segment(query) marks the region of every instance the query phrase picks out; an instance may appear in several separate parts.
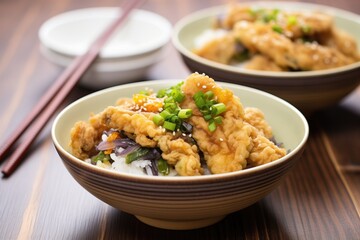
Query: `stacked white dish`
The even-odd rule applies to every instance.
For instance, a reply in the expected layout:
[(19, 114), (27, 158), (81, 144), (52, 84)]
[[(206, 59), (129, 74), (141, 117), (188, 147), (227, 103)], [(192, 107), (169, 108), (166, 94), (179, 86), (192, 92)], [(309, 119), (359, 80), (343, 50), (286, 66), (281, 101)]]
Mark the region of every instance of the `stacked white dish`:
[[(98, 89), (138, 80), (145, 76), (148, 69), (157, 62), (163, 58), (166, 50), (166, 46), (170, 39), (171, 31), (171, 24), (164, 18), (154, 13), (137, 9), (130, 14), (127, 20), (112, 36), (100, 53), (98, 58), (82, 78), (80, 84), (89, 88)], [(50, 61), (63, 67), (68, 66), (75, 57), (85, 53), (89, 46), (101, 33), (120, 13), (119, 8), (111, 7), (81, 9), (63, 13), (51, 18), (42, 25), (39, 31), (39, 36), (41, 43), (41, 51)]]

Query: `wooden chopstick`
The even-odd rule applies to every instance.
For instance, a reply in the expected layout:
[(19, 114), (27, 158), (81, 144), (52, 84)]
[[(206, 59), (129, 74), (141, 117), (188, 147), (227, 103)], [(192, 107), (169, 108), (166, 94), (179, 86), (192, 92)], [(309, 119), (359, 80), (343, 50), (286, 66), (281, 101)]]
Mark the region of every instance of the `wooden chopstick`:
[(139, 0), (128, 1), (126, 0), (121, 8), (122, 10), (119, 17), (112, 23), (109, 26), (96, 40), (89, 48), (85, 54), (78, 57), (72, 62), (58, 78), (55, 83), (41, 99), (39, 102), (13, 134), (0, 150), (0, 159), (4, 158), (14, 144), (24, 133), (27, 130), (26, 138), (24, 140), (14, 151), (2, 168), (1, 171), (5, 177), (9, 177), (21, 162), (25, 154), (35, 139), (63, 101), (70, 92), (81, 77), (94, 61), (102, 48), (115, 30), (124, 22), (131, 11), (143, 1)]

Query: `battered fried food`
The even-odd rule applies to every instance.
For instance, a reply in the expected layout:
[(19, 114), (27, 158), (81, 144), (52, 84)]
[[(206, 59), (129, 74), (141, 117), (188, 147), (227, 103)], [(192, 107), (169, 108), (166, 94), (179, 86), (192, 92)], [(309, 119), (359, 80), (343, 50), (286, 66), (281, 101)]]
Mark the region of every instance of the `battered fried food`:
[(231, 4), (226, 14), (219, 16), (214, 25), (214, 31), (222, 30), (228, 33), (221, 38), (210, 39), (201, 46), (197, 46), (193, 52), (204, 58), (217, 62), (230, 65), (239, 66), (239, 61), (247, 69), (270, 71), (307, 71), (328, 69), (335, 68), (351, 64), (360, 60), (360, 55), (358, 51), (356, 41), (352, 36), (335, 26), (332, 16), (321, 12), (295, 11), (289, 11), (277, 9), (259, 8), (238, 4)]
[[(246, 115), (239, 98), (233, 95), (231, 91), (223, 89), (216, 84), (214, 80), (205, 75), (197, 74), (192, 74), (185, 82), (182, 89), (186, 97), (181, 106), (187, 108), (192, 108), (194, 115), (188, 120), (194, 127), (193, 132), (193, 136), (204, 156), (210, 171), (215, 174), (240, 170), (246, 168), (249, 156), (253, 156), (251, 160), (254, 163), (258, 163), (276, 160), (286, 154), (285, 150), (279, 148), (273, 144), (264, 135), (271, 137), (272, 135), (270, 127), (264, 123), (263, 114), (254, 109), (247, 110), (248, 114)], [(213, 91), (218, 101), (226, 104), (226, 111), (223, 116), (222, 124), (218, 126), (214, 132), (209, 131), (208, 124), (196, 107), (194, 103), (193, 97), (196, 92), (201, 91), (205, 92), (209, 90)], [(262, 149), (258, 148), (261, 144)], [(272, 153), (269, 149), (273, 149)], [(253, 123), (255, 127), (250, 124)]]
[[(159, 97), (152, 94), (135, 94), (132, 99), (119, 99), (116, 106), (109, 106), (99, 113), (91, 115), (88, 121), (78, 121), (71, 130), (71, 137), (70, 146), (74, 155), (81, 159), (92, 158), (99, 150), (99, 142), (103, 143), (102, 147), (105, 155), (120, 154), (114, 146), (114, 139), (121, 140), (120, 133), (130, 140), (139, 145), (139, 149), (159, 149), (162, 158), (169, 165), (175, 168), (178, 175), (185, 176), (192, 176), (204, 174), (201, 157), (206, 161), (206, 167), (214, 174), (230, 172), (241, 170), (249, 166), (257, 166), (280, 158), (286, 154), (285, 149), (277, 146), (271, 141), (272, 135), (271, 127), (265, 122), (264, 114), (257, 108), (243, 108), (239, 98), (233, 94), (230, 90), (224, 89), (217, 85), (214, 80), (203, 74), (193, 73), (180, 85), (176, 85), (181, 92), (175, 91), (172, 96)], [(190, 115), (182, 117), (191, 128), (184, 131), (173, 128), (171, 131), (161, 123), (154, 120), (156, 116), (161, 116), (160, 112), (168, 111), (167, 105), (169, 102), (172, 107), (180, 108), (175, 111), (180, 112), (185, 109)], [(210, 128), (208, 119), (203, 115), (203, 109), (199, 108), (195, 96), (200, 93), (208, 94), (211, 98), (211, 107), (215, 108), (220, 105), (224, 108), (215, 116), (220, 120), (215, 128)], [(179, 106), (171, 105), (173, 98), (179, 98)], [(111, 133), (103, 140), (103, 132)], [(109, 167), (110, 163), (100, 165)], [(172, 113), (166, 113), (168, 117)], [(177, 117), (173, 114), (171, 118)]]
[(271, 59), (278, 65), (281, 67), (289, 67), (297, 69), (298, 66), (296, 61), (294, 49), (292, 41), (285, 36), (273, 31), (271, 27), (268, 25), (260, 23), (253, 23), (242, 21), (236, 24), (234, 28), (234, 34), (249, 51), (253, 53), (260, 53), (265, 56)]
[(153, 113), (134, 111), (134, 102), (129, 105), (127, 101), (125, 105), (112, 106), (108, 107), (102, 112), (91, 117), (88, 122), (80, 122), (76, 123), (71, 132), (71, 139), (70, 146), (74, 155), (81, 159), (85, 159), (94, 155), (96, 143), (98, 143), (103, 132), (112, 129), (122, 130), (130, 137), (134, 139), (137, 143), (144, 147), (151, 147), (149, 148), (159, 147), (162, 152), (162, 157), (175, 167), (179, 175), (200, 175), (204, 171), (201, 167), (197, 146), (189, 144), (177, 136), (160, 128), (152, 121)]
[(204, 46), (199, 49), (194, 51), (196, 54), (207, 59), (221, 63), (228, 64), (231, 60), (236, 50), (235, 38), (233, 36), (229, 35), (225, 35), (225, 36), (213, 39), (212, 41), (207, 42)]
[(333, 25), (333, 20), (331, 16), (320, 12), (298, 12), (294, 11), (292, 12), (282, 11), (278, 9), (269, 9), (244, 6), (240, 4), (230, 4), (227, 13), (216, 21), (215, 28), (222, 28), (230, 30), (233, 29), (236, 24), (241, 21), (253, 22), (264, 22), (272, 26), (279, 26), (284, 31), (284, 35), (292, 39), (299, 38), (307, 35), (311, 35), (328, 31)]
[(287, 69), (283, 68), (282, 68), (275, 63), (269, 58), (262, 55), (254, 55), (249, 61), (244, 64), (244, 68), (249, 69), (257, 70), (272, 71), (281, 72), (279, 71), (284, 71)]

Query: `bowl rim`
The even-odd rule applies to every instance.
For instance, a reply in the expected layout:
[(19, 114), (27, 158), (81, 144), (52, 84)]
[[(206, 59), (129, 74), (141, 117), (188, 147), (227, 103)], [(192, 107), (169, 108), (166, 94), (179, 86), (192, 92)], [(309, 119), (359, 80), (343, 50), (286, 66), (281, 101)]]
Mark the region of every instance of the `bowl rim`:
[[(76, 9), (60, 13), (46, 20), (40, 27), (38, 31), (38, 36), (41, 43), (48, 48), (56, 52), (73, 57), (84, 53), (81, 49), (67, 48), (62, 45), (59, 45), (49, 38), (48, 33), (58, 26), (61, 25), (84, 19), (97, 18), (101, 17), (109, 19), (113, 19), (123, 10), (119, 7), (91, 7), (87, 8)], [(172, 24), (165, 17), (153, 12), (140, 9), (135, 9), (130, 16), (136, 19), (149, 18), (148, 22), (161, 28), (162, 34), (157, 37), (155, 41), (141, 48), (139, 47), (128, 49), (127, 52), (113, 51), (101, 51), (99, 55), (102, 59), (120, 58), (139, 55), (158, 49), (167, 44), (171, 38)]]
[[(207, 17), (215, 16), (225, 11), (229, 5), (218, 5), (194, 12), (182, 18), (174, 25), (172, 37), (171, 36), (172, 42), (176, 49), (184, 56), (196, 62), (212, 68), (237, 74), (245, 74), (251, 76), (260, 76), (275, 77), (281, 79), (311, 77), (318, 77), (328, 75), (338, 74), (342, 72), (346, 72), (351, 71), (360, 67), (360, 61), (347, 65), (335, 68), (323, 70), (304, 71), (292, 72), (280, 72), (246, 69), (219, 63), (200, 57), (184, 47), (178, 37), (183, 28), (194, 21)], [(334, 14), (358, 23), (360, 26), (360, 16), (352, 12), (329, 6), (319, 4), (300, 2), (292, 2), (270, 1), (256, 1), (254, 2), (242, 2), (241, 5), (262, 6), (275, 6), (284, 9), (288, 8), (293, 9), (308, 9), (315, 10), (317, 9)]]
[[(126, 58), (121, 58), (103, 59), (103, 58), (95, 60), (92, 66), (97, 72), (116, 72), (131, 71), (142, 68), (148, 67), (155, 64), (163, 59), (167, 53), (167, 49), (165, 47), (164, 49), (160, 49), (143, 54), (143, 55)], [(40, 44), (40, 51), (49, 61), (54, 63), (63, 67), (69, 66), (74, 59), (70, 56), (64, 55), (44, 46), (43, 44)]]
[(83, 169), (99, 175), (108, 177), (112, 179), (134, 182), (152, 183), (159, 184), (167, 184), (188, 183), (199, 184), (207, 182), (218, 182), (241, 178), (253, 174), (254, 172), (263, 171), (269, 168), (275, 167), (282, 164), (303, 150), (306, 144), (309, 134), (309, 126), (307, 121), (303, 114), (299, 110), (289, 103), (284, 100), (269, 93), (253, 88), (236, 84), (217, 81), (221, 86), (238, 88), (265, 96), (279, 102), (284, 105), (297, 115), (303, 124), (304, 130), (303, 137), (298, 145), (289, 153), (280, 159), (266, 164), (251, 168), (233, 172), (219, 174), (196, 176), (154, 176), (140, 175), (118, 172), (110, 169), (106, 169), (95, 166), (75, 157), (64, 149), (59, 142), (56, 135), (56, 127), (61, 118), (68, 110), (76, 105), (89, 99), (118, 89), (125, 89), (129, 87), (141, 87), (145, 86), (149, 87), (153, 84), (158, 84), (167, 80), (167, 84), (171, 81), (175, 83), (184, 80), (182, 79), (168, 79), (166, 80), (156, 80), (136, 82), (103, 89), (85, 96), (73, 102), (64, 108), (55, 118), (51, 130), (51, 136), (55, 147), (59, 153), (65, 156), (66, 160), (62, 159), (62, 161), (66, 161)]

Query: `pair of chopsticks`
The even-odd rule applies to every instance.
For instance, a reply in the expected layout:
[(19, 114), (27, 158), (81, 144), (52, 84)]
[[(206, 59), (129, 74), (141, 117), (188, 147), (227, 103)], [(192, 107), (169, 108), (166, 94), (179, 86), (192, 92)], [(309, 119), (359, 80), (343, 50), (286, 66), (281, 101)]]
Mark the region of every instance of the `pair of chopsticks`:
[(24, 141), (17, 147), (4, 165), (1, 170), (4, 177), (10, 176), (21, 162), (33, 142), (60, 105), (86, 71), (94, 61), (107, 41), (115, 31), (126, 19), (132, 10), (142, 2), (141, 0), (124, 0), (119, 17), (109, 25), (107, 29), (95, 40), (86, 53), (76, 58), (64, 71), (59, 77), (51, 88), (43, 96), (35, 107), (10, 137), (10, 139), (1, 146), (0, 153), (0, 160), (3, 160), (10, 151), (16, 142), (27, 132), (24, 138)]

